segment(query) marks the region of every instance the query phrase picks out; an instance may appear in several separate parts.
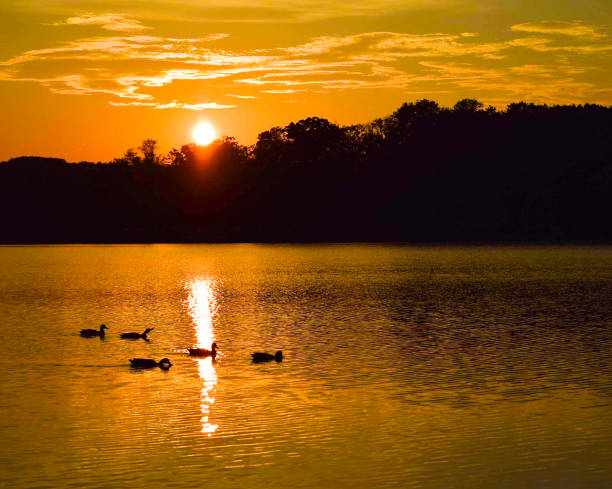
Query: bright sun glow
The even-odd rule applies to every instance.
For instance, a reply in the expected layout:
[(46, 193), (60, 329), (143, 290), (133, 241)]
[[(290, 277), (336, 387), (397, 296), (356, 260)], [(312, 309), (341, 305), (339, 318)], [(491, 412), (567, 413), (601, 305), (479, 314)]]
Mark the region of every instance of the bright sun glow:
[(216, 137), (216, 132), (213, 126), (208, 122), (203, 121), (197, 124), (194, 128), (192, 134), (195, 143), (202, 146), (207, 145), (214, 141)]

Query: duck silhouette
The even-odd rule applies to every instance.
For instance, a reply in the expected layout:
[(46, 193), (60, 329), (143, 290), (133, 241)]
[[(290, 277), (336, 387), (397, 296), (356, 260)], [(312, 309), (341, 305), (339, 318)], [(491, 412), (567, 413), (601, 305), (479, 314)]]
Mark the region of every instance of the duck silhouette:
[(202, 348), (189, 348), (189, 355), (192, 356), (197, 356), (202, 357), (211, 356), (214, 358), (217, 354), (217, 345), (214, 341), (211, 346), (211, 350), (206, 349)]
[(159, 367), (165, 370), (167, 370), (173, 365), (168, 358), (164, 358), (157, 362), (152, 359), (135, 358), (133, 359), (129, 359), (130, 363), (133, 368), (138, 368), (145, 369), (150, 368)]
[(155, 328), (147, 328), (142, 334), (133, 332), (123, 333), (120, 334), (120, 337), (124, 339), (139, 339), (141, 338), (148, 341), (147, 335), (150, 332)]
[(253, 363), (261, 363), (268, 362), (274, 360), (277, 362), (282, 362), (283, 358), (282, 351), (279, 350), (273, 355), (269, 353), (260, 352), (256, 352), (251, 354)]
[(83, 337), (99, 337), (103, 338), (105, 335), (105, 329), (109, 329), (108, 327), (103, 324), (102, 324), (99, 329), (100, 330), (90, 329), (84, 329), (80, 331), (80, 335)]

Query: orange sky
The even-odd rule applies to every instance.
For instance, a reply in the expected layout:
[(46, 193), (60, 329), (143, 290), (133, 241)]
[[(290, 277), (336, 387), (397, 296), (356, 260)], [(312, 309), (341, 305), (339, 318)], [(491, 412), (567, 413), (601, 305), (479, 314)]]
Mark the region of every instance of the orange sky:
[(449, 107), (466, 96), (502, 108), (511, 101), (612, 104), (612, 41), (610, 35), (612, 3), (599, 0), (540, 2), (521, 0), (396, 0), (334, 1), (294, 0), (286, 5), (273, 0), (2, 0), (0, 7), (0, 160), (21, 155), (59, 156), (70, 160), (110, 160), (149, 137), (157, 140), (163, 152), (191, 141), (191, 129), (200, 120), (210, 121), (220, 134), (234, 135), (243, 144), (253, 143), (260, 131), (316, 114), (341, 124), (364, 122), (390, 113), (405, 101), (429, 98)]

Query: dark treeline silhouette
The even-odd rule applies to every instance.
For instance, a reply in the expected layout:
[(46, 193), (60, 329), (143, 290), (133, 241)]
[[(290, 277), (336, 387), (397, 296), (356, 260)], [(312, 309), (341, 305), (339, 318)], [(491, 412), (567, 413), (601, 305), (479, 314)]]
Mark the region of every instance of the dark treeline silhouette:
[(513, 103), (503, 112), (466, 98), (449, 110), (428, 99), (404, 104), (390, 116), (365, 124), (342, 127), (316, 116), (260, 133), (256, 144), (248, 148), (227, 136), (205, 147), (188, 144), (159, 156), (154, 140), (146, 140), (138, 150), (131, 149), (110, 163), (67, 163), (59, 158), (19, 157), (0, 164), (0, 243), (80, 242), (315, 241), (387, 241), (442, 242), (489, 241), (610, 242), (612, 237), (612, 108), (595, 105), (559, 106)]

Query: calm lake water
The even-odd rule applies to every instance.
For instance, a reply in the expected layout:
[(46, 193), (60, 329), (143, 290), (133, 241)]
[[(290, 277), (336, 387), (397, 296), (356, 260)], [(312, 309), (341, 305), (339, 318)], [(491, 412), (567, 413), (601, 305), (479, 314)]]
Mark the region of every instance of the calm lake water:
[[(86, 487), (91, 488), (148, 487), (285, 488), (601, 488), (612, 483), (612, 247), (419, 247), (376, 245), (120, 245), (116, 246), (0, 246), (0, 486), (14, 488)], [(130, 369), (128, 358), (170, 358), (174, 365), (169, 371)], [(214, 339), (223, 353), (215, 360), (189, 358), (185, 349), (197, 345), (208, 347)], [(250, 352), (281, 350), (286, 354), (283, 363), (251, 364)], [(140, 331), (153, 326), (150, 342), (121, 340), (119, 332)], [(96, 328), (103, 322), (110, 328), (105, 339), (79, 337), (80, 328)]]

